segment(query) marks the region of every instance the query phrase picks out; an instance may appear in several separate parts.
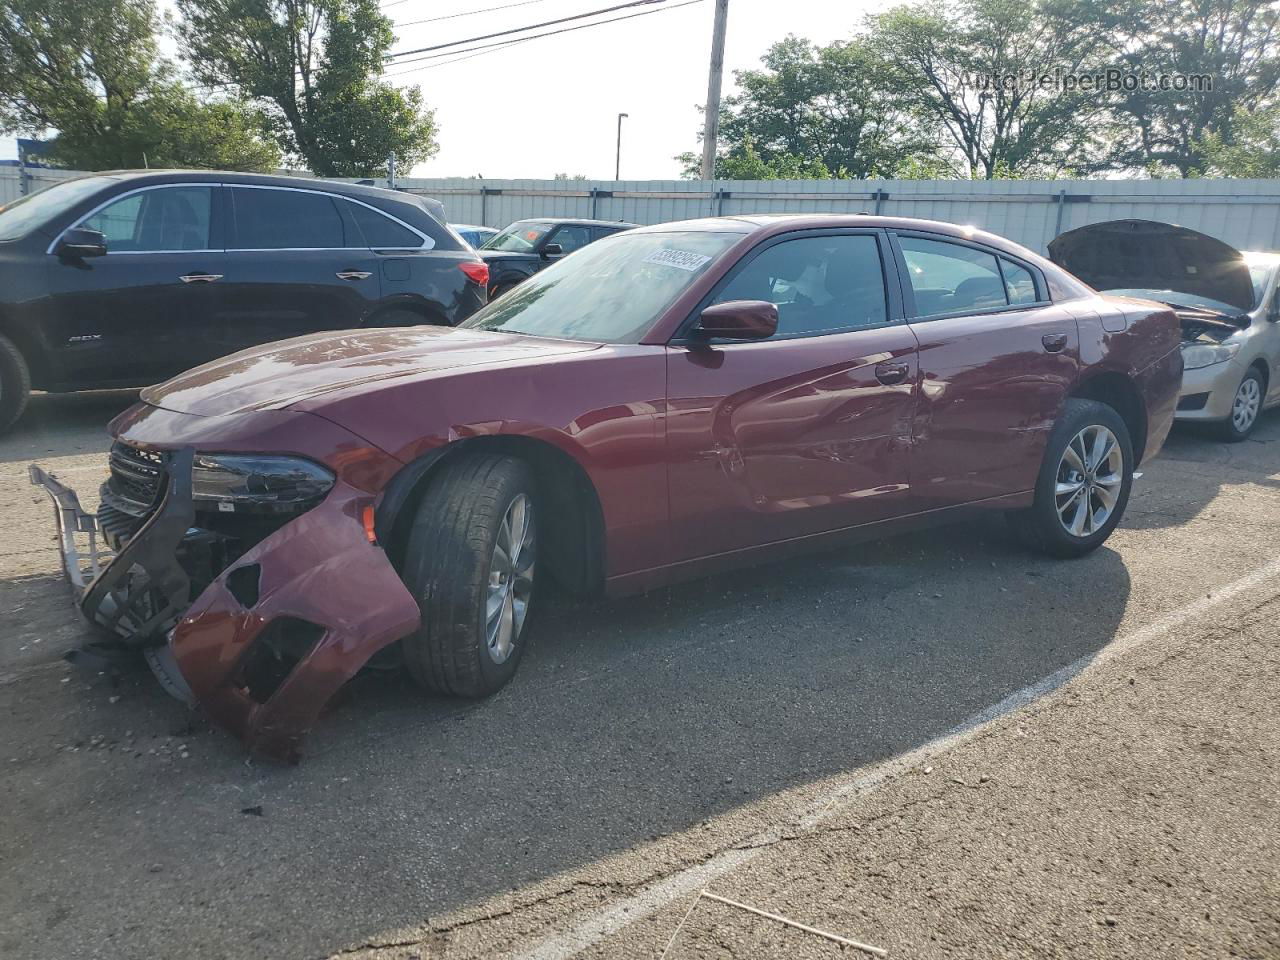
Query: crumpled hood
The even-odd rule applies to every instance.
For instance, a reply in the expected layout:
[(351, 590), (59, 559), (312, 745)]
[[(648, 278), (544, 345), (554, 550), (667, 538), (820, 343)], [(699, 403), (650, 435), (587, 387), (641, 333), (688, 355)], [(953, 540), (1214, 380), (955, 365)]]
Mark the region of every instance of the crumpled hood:
[(160, 385), (145, 388), (140, 397), (148, 404), (177, 412), (205, 416), (222, 415), (256, 409), (280, 409), (333, 391), (366, 385), (375, 390), (379, 382), (472, 366), (531, 360), (594, 349), (596, 344), (540, 338), (479, 330), (422, 326), (418, 327), (339, 331), (306, 336), (249, 349), (192, 369)]
[(1253, 305), (1253, 289), (1249, 269), (1240, 252), (1223, 241), (1184, 227), (1155, 221), (1128, 219), (1092, 224), (1069, 231), (1052, 240), (1048, 248), (1051, 260), (1097, 290), (1132, 289), (1169, 290), (1219, 301), (1249, 312)]

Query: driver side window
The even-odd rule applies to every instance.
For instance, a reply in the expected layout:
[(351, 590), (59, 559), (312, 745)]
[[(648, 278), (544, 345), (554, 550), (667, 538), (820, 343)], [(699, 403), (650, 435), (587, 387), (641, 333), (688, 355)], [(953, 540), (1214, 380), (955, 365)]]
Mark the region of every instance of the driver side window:
[(591, 242), (590, 230), (585, 226), (562, 225), (548, 238), (547, 243), (555, 243), (560, 245), (564, 254), (568, 254)]
[(739, 300), (759, 300), (777, 304), (779, 317), (776, 338), (817, 335), (883, 324), (888, 317), (884, 276), (877, 238), (869, 234), (806, 237), (783, 241), (765, 249), (741, 269), (714, 299), (715, 303)]

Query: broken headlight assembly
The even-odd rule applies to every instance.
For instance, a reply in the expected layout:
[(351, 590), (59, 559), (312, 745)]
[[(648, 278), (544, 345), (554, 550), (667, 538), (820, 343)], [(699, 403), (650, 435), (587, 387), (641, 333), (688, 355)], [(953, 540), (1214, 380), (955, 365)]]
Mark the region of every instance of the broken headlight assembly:
[(1185, 370), (1198, 369), (1229, 360), (1239, 352), (1240, 343), (1212, 343), (1194, 342), (1183, 345), (1182, 352)]
[(232, 513), (294, 513), (308, 509), (321, 501), (336, 482), (334, 474), (323, 466), (303, 458), (286, 456), (198, 454), (194, 458), (192, 472), (192, 497), (197, 508)]

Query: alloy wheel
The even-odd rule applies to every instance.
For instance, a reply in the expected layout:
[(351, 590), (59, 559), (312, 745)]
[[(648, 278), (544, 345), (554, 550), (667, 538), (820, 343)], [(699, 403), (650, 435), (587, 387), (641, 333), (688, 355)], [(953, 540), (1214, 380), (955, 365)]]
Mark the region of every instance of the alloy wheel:
[(526, 619), (533, 586), (536, 532), (532, 504), (527, 494), (519, 494), (510, 503), (499, 528), (489, 569), (486, 609), (486, 645), (490, 657), (497, 665), (505, 662), (512, 654)]
[(1055, 502), (1061, 524), (1068, 533), (1077, 538), (1089, 537), (1103, 527), (1112, 515), (1119, 498), (1123, 480), (1124, 465), (1122, 448), (1113, 432), (1105, 426), (1095, 424), (1083, 428), (1065, 448), (1057, 470), (1055, 493)]
[(1261, 407), (1261, 389), (1257, 376), (1246, 376), (1241, 383), (1234, 398), (1231, 417), (1234, 428), (1241, 434), (1246, 433), (1252, 426), (1257, 417)]

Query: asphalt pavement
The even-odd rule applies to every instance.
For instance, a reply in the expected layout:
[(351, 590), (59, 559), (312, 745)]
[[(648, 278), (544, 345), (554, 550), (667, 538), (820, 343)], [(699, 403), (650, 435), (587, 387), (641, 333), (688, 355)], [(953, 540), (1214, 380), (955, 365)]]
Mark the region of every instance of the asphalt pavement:
[(0, 954), (3, 958), (569, 957), (825, 957), (858, 953), (816, 934), (699, 896), (702, 889), (901, 956), (1280, 956), (1280, 694), (1276, 614), (1280, 607), (1280, 413), (1269, 414), (1252, 441), (1232, 446), (1179, 430), (1136, 486), (1124, 524), (1101, 551), (1069, 563), (1026, 554), (995, 519), (869, 544), (618, 601), (544, 605), (516, 682), (484, 703), (427, 699), (396, 675), (359, 678), (328, 711), (295, 769), (247, 759), (238, 743), (169, 699), (140, 664), (100, 671), (62, 659), (86, 637), (59, 574), (48, 501), (26, 482), (25, 465), (35, 459), (87, 494), (105, 476), (105, 422), (131, 402), (128, 393), (34, 398), (29, 417), (0, 443)]

